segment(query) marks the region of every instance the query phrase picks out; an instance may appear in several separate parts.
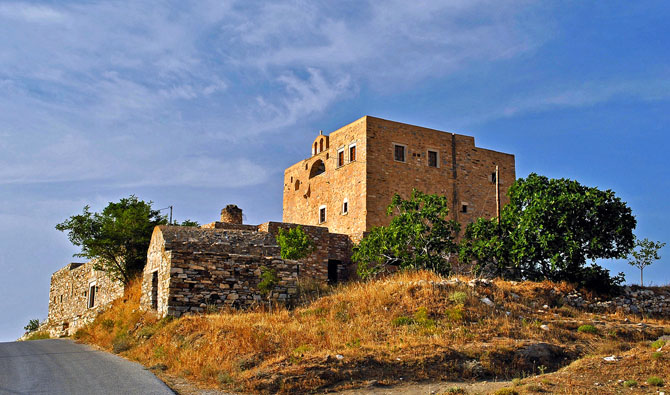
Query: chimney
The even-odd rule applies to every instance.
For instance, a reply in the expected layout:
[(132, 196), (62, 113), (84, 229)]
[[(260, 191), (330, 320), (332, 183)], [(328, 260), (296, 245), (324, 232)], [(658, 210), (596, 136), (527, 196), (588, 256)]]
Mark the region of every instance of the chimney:
[(242, 209), (238, 208), (237, 205), (229, 204), (225, 208), (221, 210), (221, 222), (232, 224), (243, 224), (242, 213)]

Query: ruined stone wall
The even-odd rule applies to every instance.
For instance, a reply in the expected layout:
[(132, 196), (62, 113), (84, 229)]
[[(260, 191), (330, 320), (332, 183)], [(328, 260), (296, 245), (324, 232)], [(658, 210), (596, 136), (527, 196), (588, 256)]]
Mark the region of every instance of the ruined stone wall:
[(172, 275), (169, 292), (168, 315), (179, 316), (185, 313), (201, 313), (210, 309), (225, 308), (249, 308), (266, 302), (268, 298), (259, 291), (258, 285), (261, 280), (261, 267), (274, 269), (279, 280), (270, 297), (274, 302), (289, 303), (297, 294), (298, 262), (285, 260), (275, 257), (263, 257), (256, 255), (243, 255), (189, 251), (179, 251), (172, 254), (170, 271)]
[[(108, 307), (111, 302), (123, 295), (123, 285), (110, 279), (104, 272), (93, 269), (93, 260), (83, 264), (79, 263), (71, 263), (54, 273), (51, 278), (48, 320), (48, 329), (52, 337), (72, 335), (77, 330), (95, 319), (98, 314)], [(90, 288), (94, 283), (96, 288), (93, 306), (89, 308)]]
[[(271, 297), (274, 301), (290, 304), (297, 292), (297, 280), (300, 263), (293, 261), (279, 259), (280, 251), (275, 239), (270, 233), (257, 231), (255, 226), (253, 231), (229, 229), (207, 229), (165, 226), (157, 226), (154, 231), (148, 252), (147, 263), (144, 272), (140, 305), (143, 310), (152, 309), (152, 297), (157, 294), (156, 309), (159, 316), (169, 315), (178, 316), (190, 312), (203, 312), (210, 308), (214, 309), (226, 307), (245, 308), (268, 301), (258, 290), (261, 272), (261, 267), (265, 266), (276, 270), (280, 282)], [(156, 291), (153, 290), (153, 277), (155, 271), (158, 279)]]
[[(425, 193), (445, 195), (450, 203), (450, 216), (464, 226), (480, 217), (491, 218), (496, 215), (496, 186), (491, 177), (495, 170), (495, 166), (499, 165), (501, 207), (509, 201), (506, 195), (507, 190), (515, 180), (515, 161), (512, 155), (475, 147), (474, 138), (371, 117), (367, 117), (368, 162), (367, 179), (368, 202), (367, 231), (375, 226), (387, 225), (391, 221), (385, 212), (395, 192), (408, 199), (413, 187)], [(405, 146), (405, 162), (396, 161), (394, 155), (394, 143)], [(438, 155), (438, 167), (429, 167), (428, 162), (428, 150), (436, 151)], [(462, 205), (467, 205), (467, 213), (462, 212)]]
[[(333, 132), (328, 136), (317, 137), (317, 147), (322, 137), (326, 142), (323, 151), (314, 153), (311, 157), (296, 164), (285, 170), (284, 179), (283, 212), (283, 222), (327, 227), (331, 232), (355, 236), (365, 229), (366, 207), (365, 170), (366, 157), (365, 118), (362, 118)], [(309, 177), (317, 161), (322, 161), (325, 165), (325, 172), (319, 175)], [(319, 209), (322, 205), (326, 207), (326, 220), (321, 224), (319, 216)], [(356, 160), (350, 161), (349, 148), (355, 144), (356, 149)], [(338, 150), (344, 150), (344, 163), (338, 167)], [(348, 210), (343, 213), (343, 204), (346, 199)]]

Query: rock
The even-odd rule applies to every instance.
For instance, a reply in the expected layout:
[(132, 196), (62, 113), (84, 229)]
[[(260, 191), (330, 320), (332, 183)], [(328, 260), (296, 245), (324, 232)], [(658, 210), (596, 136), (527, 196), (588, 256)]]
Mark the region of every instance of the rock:
[(606, 357), (603, 358), (604, 361), (611, 362), (615, 362), (621, 359), (621, 357), (613, 355)]
[(544, 324), (540, 326), (540, 329), (547, 331), (551, 330), (550, 329), (550, 327), (548, 325)]
[(343, 360), (344, 358), (344, 356), (340, 354), (338, 354), (335, 356), (337, 360)]
[(485, 297), (484, 297), (480, 299), (482, 303), (486, 304), (486, 305), (491, 307), (495, 305), (494, 304), (489, 298)]
[(565, 350), (561, 347), (556, 345), (545, 343), (535, 343), (520, 349), (515, 352), (515, 359), (529, 371), (534, 371), (537, 366), (544, 365), (550, 370), (554, 370), (560, 367), (565, 358), (568, 356)]

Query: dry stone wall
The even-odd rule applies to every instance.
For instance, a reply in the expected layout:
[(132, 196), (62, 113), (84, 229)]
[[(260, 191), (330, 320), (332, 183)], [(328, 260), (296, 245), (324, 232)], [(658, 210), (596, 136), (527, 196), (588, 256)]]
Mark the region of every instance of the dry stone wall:
[(55, 337), (72, 335), (77, 330), (95, 319), (98, 314), (106, 309), (112, 301), (122, 296), (124, 289), (122, 284), (110, 279), (104, 272), (93, 269), (94, 260), (86, 263), (71, 263), (54, 273), (51, 279), (49, 307), (47, 326), (51, 336)]

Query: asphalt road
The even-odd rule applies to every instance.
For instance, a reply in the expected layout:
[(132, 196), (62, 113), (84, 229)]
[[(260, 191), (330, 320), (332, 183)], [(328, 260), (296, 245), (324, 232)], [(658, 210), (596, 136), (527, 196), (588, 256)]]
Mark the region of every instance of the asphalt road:
[(174, 394), (167, 386), (141, 365), (102, 351), (64, 339), (52, 339), (21, 342), (0, 343), (0, 394), (154, 394)]

